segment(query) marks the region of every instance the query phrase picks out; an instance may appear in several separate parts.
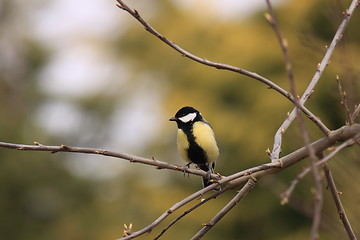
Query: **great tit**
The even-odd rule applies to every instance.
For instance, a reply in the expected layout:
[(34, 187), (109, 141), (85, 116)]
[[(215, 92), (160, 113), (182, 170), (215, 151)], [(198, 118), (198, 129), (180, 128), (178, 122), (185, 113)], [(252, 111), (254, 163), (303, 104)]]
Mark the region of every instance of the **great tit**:
[[(199, 111), (189, 106), (187, 106), (180, 109), (175, 115), (175, 117), (170, 118), (169, 121), (175, 121), (178, 127), (177, 138), (177, 144), (178, 150), (182, 158), (190, 164), (193, 163), (197, 165), (201, 169), (207, 172), (209, 174), (214, 173), (215, 163), (219, 154), (219, 150), (216, 142), (214, 133), (210, 125), (202, 116)], [(203, 187), (207, 187), (214, 182), (211, 182), (209, 177), (203, 177)]]

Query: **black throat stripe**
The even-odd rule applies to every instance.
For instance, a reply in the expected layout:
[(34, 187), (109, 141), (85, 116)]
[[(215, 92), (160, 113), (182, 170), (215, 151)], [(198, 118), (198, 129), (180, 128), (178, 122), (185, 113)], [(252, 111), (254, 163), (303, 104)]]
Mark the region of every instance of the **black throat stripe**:
[(192, 131), (191, 130), (189, 131), (184, 131), (184, 132), (186, 135), (189, 142), (189, 148), (187, 149), (187, 153), (189, 160), (197, 165), (198, 165), (199, 168), (205, 171), (209, 171), (208, 162), (207, 156), (204, 150), (196, 143), (195, 138)]

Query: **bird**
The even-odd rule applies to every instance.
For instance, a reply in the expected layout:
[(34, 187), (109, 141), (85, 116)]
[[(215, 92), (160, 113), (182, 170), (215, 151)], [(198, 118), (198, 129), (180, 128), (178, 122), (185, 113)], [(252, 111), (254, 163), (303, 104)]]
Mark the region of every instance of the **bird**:
[[(192, 163), (202, 170), (207, 172), (207, 177), (202, 177), (203, 188), (215, 183), (210, 180), (210, 174), (214, 173), (215, 163), (219, 155), (219, 149), (216, 141), (214, 132), (210, 125), (203, 117), (199, 111), (194, 108), (189, 106), (185, 106), (178, 110), (174, 117), (170, 118), (169, 121), (176, 121), (178, 129), (177, 134), (177, 147), (180, 154), (183, 159), (188, 162), (187, 167)], [(214, 190), (220, 190), (219, 186), (218, 188)]]

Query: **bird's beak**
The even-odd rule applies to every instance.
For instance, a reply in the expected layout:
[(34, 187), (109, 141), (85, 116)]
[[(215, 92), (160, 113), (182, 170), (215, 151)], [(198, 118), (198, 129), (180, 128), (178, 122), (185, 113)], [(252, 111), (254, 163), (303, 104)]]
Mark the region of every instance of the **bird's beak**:
[(168, 120), (170, 121), (177, 121), (177, 118), (175, 117), (173, 117)]

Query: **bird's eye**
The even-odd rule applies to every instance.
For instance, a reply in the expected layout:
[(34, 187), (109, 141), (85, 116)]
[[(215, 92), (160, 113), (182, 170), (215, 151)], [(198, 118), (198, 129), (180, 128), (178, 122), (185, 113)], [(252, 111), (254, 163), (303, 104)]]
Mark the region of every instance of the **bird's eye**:
[(184, 116), (179, 118), (179, 121), (180, 119), (183, 123), (187, 123), (194, 120), (196, 117), (196, 113), (190, 113)]

